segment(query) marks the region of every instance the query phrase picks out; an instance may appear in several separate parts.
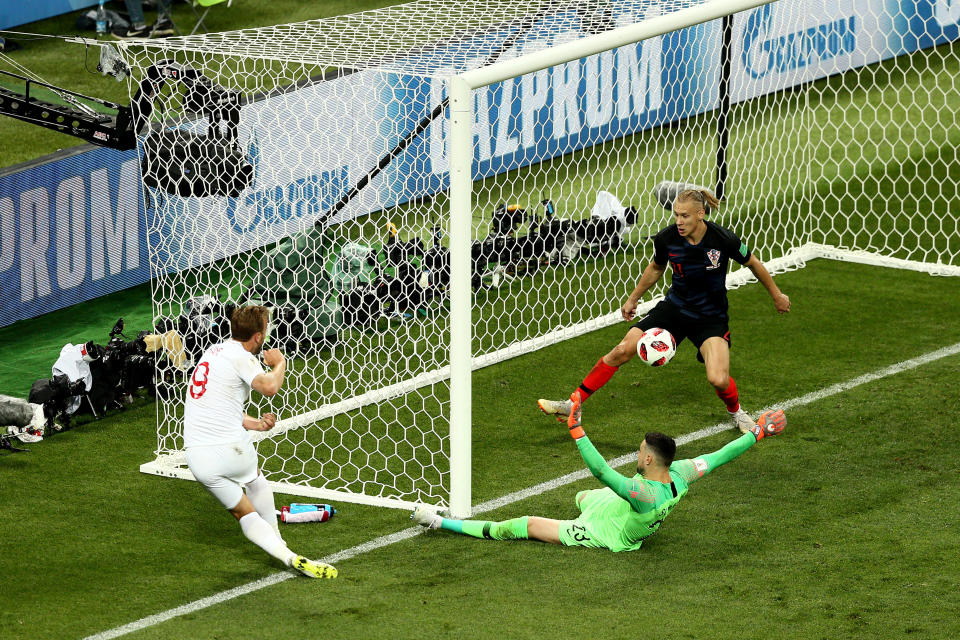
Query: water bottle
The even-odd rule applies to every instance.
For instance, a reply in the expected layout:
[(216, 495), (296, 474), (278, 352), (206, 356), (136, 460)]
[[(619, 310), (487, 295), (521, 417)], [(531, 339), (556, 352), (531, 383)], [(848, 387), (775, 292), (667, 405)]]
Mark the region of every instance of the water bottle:
[(330, 519), (336, 513), (336, 509), (330, 505), (324, 504), (315, 504), (293, 503), (291, 505), (281, 507), (280, 516), (281, 521), (287, 524), (292, 523), (320, 522), (324, 522)]
[(336, 514), (336, 509), (328, 504), (296, 503), (292, 503), (289, 507), (289, 512), (294, 514), (299, 513), (321, 511), (326, 511), (331, 515)]
[(555, 214), (555, 209), (554, 205), (550, 199), (544, 199), (541, 203), (544, 208), (545, 219), (549, 220), (552, 219)]
[(99, 0), (99, 3), (96, 14), (96, 29), (97, 37), (100, 38), (106, 35), (107, 29), (107, 15), (105, 9), (105, 0)]

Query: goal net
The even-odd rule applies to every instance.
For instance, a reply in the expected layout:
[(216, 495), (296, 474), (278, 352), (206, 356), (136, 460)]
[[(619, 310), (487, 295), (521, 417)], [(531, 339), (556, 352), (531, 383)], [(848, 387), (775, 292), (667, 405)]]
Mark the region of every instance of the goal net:
[[(875, 0), (777, 2), (720, 0), (486, 1), (463, 3), (422, 0), (375, 11), (281, 26), (120, 45), (135, 80), (150, 79), (151, 122), (140, 134), (157, 323), (180, 331), (193, 362), (208, 342), (223, 332), (224, 305), (259, 300), (273, 307), (272, 342), (289, 356), (285, 390), (250, 411), (274, 411), (281, 421), (257, 442), (264, 472), (275, 487), (287, 493), (400, 507), (423, 502), (465, 516), (470, 510), (471, 371), (618, 322), (620, 306), (653, 254), (649, 238), (671, 222), (670, 205), (681, 185), (698, 185), (722, 193), (724, 205), (709, 218), (736, 231), (773, 272), (794, 269), (819, 256), (960, 275), (956, 151), (960, 142), (957, 4), (944, 0), (891, 3)], [(182, 398), (191, 372), (160, 364), (170, 391), (158, 400), (157, 459), (141, 467), (144, 472), (190, 478), (182, 453)], [(749, 282), (750, 271), (735, 269), (728, 276), (729, 287)], [(660, 282), (646, 306), (664, 294), (668, 282)]]

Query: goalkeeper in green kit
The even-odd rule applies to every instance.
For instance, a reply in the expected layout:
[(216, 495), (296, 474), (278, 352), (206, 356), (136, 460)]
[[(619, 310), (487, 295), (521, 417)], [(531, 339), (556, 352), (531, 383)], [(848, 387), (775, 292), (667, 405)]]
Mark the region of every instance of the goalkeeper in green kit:
[(577, 494), (576, 502), (581, 514), (577, 519), (565, 521), (529, 516), (498, 522), (448, 519), (421, 507), (416, 509), (411, 517), (423, 527), (444, 529), (475, 537), (499, 540), (530, 539), (569, 546), (604, 548), (614, 551), (636, 550), (651, 536), (687, 492), (690, 484), (722, 465), (735, 459), (764, 437), (776, 435), (783, 431), (787, 421), (781, 410), (763, 412), (754, 428), (716, 451), (696, 458), (674, 461), (676, 446), (674, 439), (661, 433), (647, 433), (639, 449), (637, 474), (628, 479), (611, 468), (586, 436), (581, 423), (581, 403), (578, 389), (572, 393), (568, 427), (587, 466), (606, 488), (582, 491)]

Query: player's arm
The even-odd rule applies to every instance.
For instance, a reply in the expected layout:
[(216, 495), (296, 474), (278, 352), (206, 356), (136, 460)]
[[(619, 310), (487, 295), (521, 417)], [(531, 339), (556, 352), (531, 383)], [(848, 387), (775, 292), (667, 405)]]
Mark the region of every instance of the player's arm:
[(244, 413), (243, 424), (243, 428), (247, 430), (258, 431), (268, 431), (274, 427), (276, 422), (276, 416), (272, 413), (266, 413), (258, 419)]
[(279, 391), (283, 383), (285, 371), (285, 359), (282, 353), (276, 349), (271, 349), (263, 352), (263, 358), (264, 364), (271, 367), (271, 371), (262, 373), (256, 376), (251, 383), (251, 387), (260, 393), (265, 396), (273, 396)]
[(642, 513), (655, 508), (655, 497), (650, 495), (644, 485), (622, 475), (610, 467), (585, 434), (575, 440), (581, 456), (593, 475), (602, 483), (611, 489), (620, 497), (628, 502), (635, 511)]
[(763, 437), (776, 435), (783, 431), (786, 424), (786, 419), (782, 410), (763, 412), (752, 430), (742, 435), (718, 450), (695, 458), (676, 461), (671, 465), (670, 470), (680, 474), (690, 483), (703, 477), (715, 469), (735, 459), (744, 453)]
[(776, 310), (781, 314), (786, 313), (790, 311), (790, 299), (785, 293), (784, 295), (774, 281), (772, 276), (760, 260), (753, 253), (744, 264), (755, 276), (758, 280), (766, 289), (773, 300)]
[(586, 436), (581, 423), (581, 414), (578, 394), (574, 392), (577, 399), (571, 398), (574, 403), (567, 421), (570, 432), (576, 443), (581, 456), (591, 472), (601, 483), (610, 488), (620, 497), (628, 502), (634, 510), (641, 513), (655, 508), (655, 498), (649, 494), (644, 485), (622, 475), (614, 470), (605, 460)]
[(643, 273), (640, 280), (625, 302), (622, 306), (621, 311), (623, 318), (628, 321), (634, 318), (639, 301), (643, 296), (663, 275), (666, 269), (666, 264), (660, 265), (654, 260), (648, 264)]

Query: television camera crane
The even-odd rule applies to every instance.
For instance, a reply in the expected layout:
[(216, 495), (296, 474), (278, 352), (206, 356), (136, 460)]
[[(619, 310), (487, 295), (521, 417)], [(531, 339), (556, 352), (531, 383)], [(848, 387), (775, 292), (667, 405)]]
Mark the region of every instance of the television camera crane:
[[(180, 196), (237, 196), (252, 181), (253, 169), (237, 142), (237, 131), (243, 94), (218, 85), (197, 70), (171, 60), (162, 60), (146, 69), (129, 106), (78, 93), (12, 72), (0, 70), (0, 74), (23, 82), (23, 91), (0, 87), (0, 114), (85, 140), (92, 144), (118, 150), (136, 149), (139, 134), (146, 133), (141, 145), (143, 184)], [(206, 132), (198, 133), (175, 126), (165, 126), (152, 130), (152, 116), (171, 116), (154, 104), (167, 85), (177, 85), (182, 92), (182, 110), (208, 120)], [(130, 69), (112, 45), (102, 45), (98, 71), (121, 80), (130, 75)], [(38, 85), (59, 95), (66, 104), (58, 104), (36, 97), (34, 90)], [(100, 105), (116, 114), (102, 113), (85, 104), (81, 100)]]

